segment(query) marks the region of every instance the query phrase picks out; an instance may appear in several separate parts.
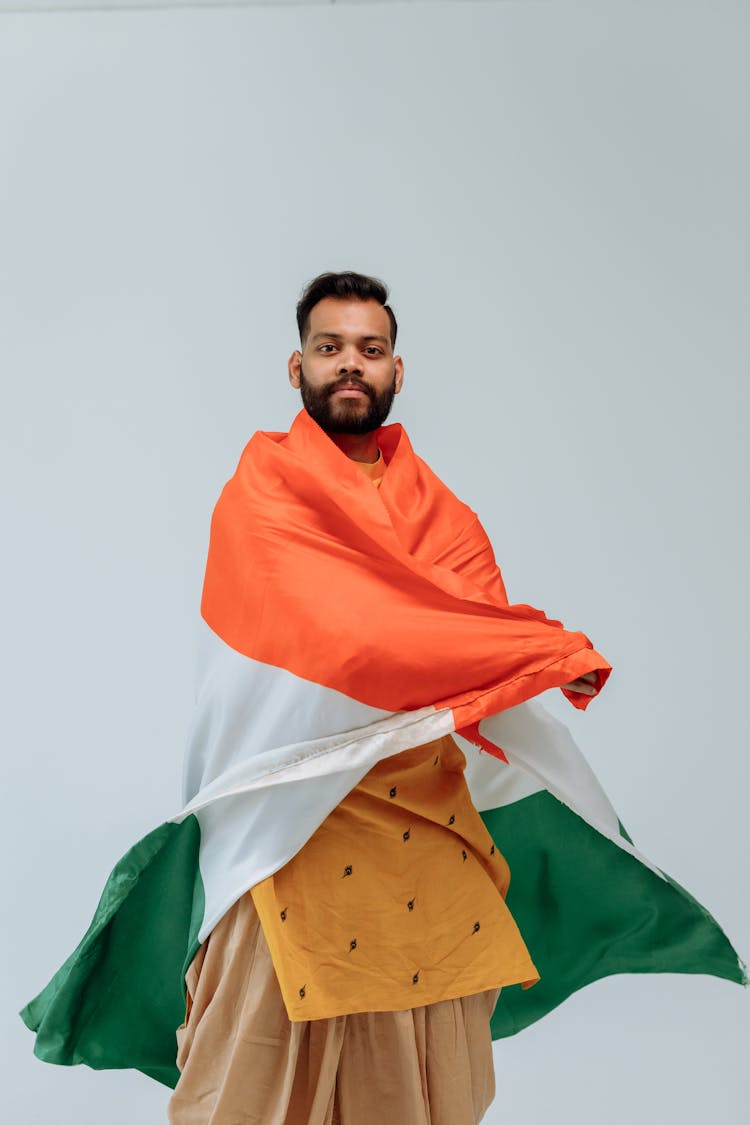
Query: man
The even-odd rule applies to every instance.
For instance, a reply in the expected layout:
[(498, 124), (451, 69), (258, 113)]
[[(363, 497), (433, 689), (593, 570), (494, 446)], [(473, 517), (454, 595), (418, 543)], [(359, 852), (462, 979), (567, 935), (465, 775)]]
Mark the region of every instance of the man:
[(637, 851), (570, 734), (534, 697), (555, 686), (581, 710), (605, 684), (611, 668), (587, 638), (526, 604), (510, 604), (488, 539), (477, 518), (414, 452), (402, 426), (384, 423), (405, 376), (386, 290), (375, 279), (350, 273), (321, 275), (306, 288), (297, 310), (301, 347), (289, 359), (289, 378), (304, 402), (288, 433), (255, 432), (214, 508), (201, 606), (200, 669), (195, 713), (185, 759), (182, 808), (132, 847), (113, 869), (87, 934), (45, 988), (20, 1013), (36, 1036), (35, 1053), (46, 1062), (136, 1068), (175, 1089), (168, 1108), (172, 1125), (381, 1125), (466, 1125), (481, 1120), (495, 1092), (491, 1039), (516, 1033), (553, 1009), (575, 990), (614, 972), (704, 972), (744, 982), (743, 964), (709, 913)]
[[(189, 974), (190, 1010), (186, 1025), (180, 1029), (182, 1075), (170, 1104), (170, 1120), (177, 1125), (232, 1123), (241, 1114), (268, 1125), (291, 1123), (370, 1125), (389, 1119), (396, 1125), (468, 1125), (481, 1119), (494, 1093), (489, 1019), (503, 983), (533, 983), (538, 975), (502, 902), (508, 876), (499, 852), (493, 861), (503, 869), (488, 874), (476, 861), (454, 887), (448, 871), (459, 840), (465, 868), (469, 850), (493, 847), (476, 811), (460, 831), (430, 823), (421, 808), (422, 828), (407, 857), (413, 870), (402, 870), (388, 846), (387, 819), (403, 817), (403, 803), (373, 801), (374, 786), (392, 795), (421, 761), (425, 767), (423, 791), (433, 803), (433, 818), (446, 824), (454, 804), (471, 802), (462, 776), (463, 756), (450, 736), (385, 759), (368, 773), (286, 866), (238, 899), (203, 946)], [(300, 392), (305, 410), (331, 441), (379, 487), (388, 471), (377, 437), (405, 378), (402, 357), (394, 354), (397, 325), (382, 282), (356, 273), (325, 274), (311, 281), (296, 309), (302, 349), (293, 351), (288, 364), (290, 384)], [(411, 913), (409, 943), (415, 944), (414, 921), (460, 913), (460, 904), (471, 895), (474, 914), (483, 900), (501, 916), (483, 949), (462, 941), (460, 921), (435, 943), (431, 962), (442, 965), (452, 956), (451, 972), (438, 975), (415, 1014), (409, 980), (399, 988), (395, 985), (396, 965), (389, 962), (387, 926), (378, 934), (367, 905), (378, 896), (378, 868), (389, 871), (387, 897), (404, 899)], [(340, 916), (348, 910), (347, 927), (369, 933), (369, 956), (381, 975), (374, 983), (364, 976), (329, 981), (325, 1003), (306, 1021), (302, 1009), (288, 1019), (273, 965), (286, 985), (291, 957), (279, 940), (281, 929), (288, 942), (295, 912), (305, 907), (305, 924), (328, 939), (303, 968), (307, 993), (315, 980), (319, 988), (336, 944), (362, 955), (363, 938), (334, 937)], [(365, 853), (355, 863), (362, 899), (356, 901), (339, 879), (324, 895), (315, 883), (315, 873), (354, 831), (369, 833), (381, 852)], [(434, 869), (433, 886), (420, 886), (419, 904), (410, 897), (420, 865), (430, 861)], [(598, 675), (590, 671), (564, 686), (571, 691), (593, 696)], [(462, 976), (477, 990), (457, 997), (454, 983)], [(362, 995), (367, 988), (375, 1011), (362, 1013)], [(284, 900), (284, 919), (277, 921), (275, 903)], [(357, 604), (343, 604), (340, 612), (357, 614)], [(301, 930), (292, 939), (305, 944), (309, 935)], [(443, 770), (432, 769), (436, 756), (442, 759)], [(426, 932), (415, 941), (422, 946), (429, 940)], [(448, 790), (451, 776), (461, 783)]]

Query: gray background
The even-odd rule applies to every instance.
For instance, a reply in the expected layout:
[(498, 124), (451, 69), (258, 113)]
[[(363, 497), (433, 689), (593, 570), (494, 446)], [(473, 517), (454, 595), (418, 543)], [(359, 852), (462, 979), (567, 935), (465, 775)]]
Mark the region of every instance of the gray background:
[[(111, 866), (134, 841), (178, 809), (182, 747), (191, 711), (195, 632), (211, 508), (254, 429), (286, 429), (300, 402), (286, 382), (286, 357), (296, 345), (293, 310), (302, 283), (324, 268), (380, 273), (391, 284), (407, 378), (392, 419), (404, 422), (417, 449), (485, 521), (513, 601), (531, 603), (587, 634), (615, 667), (605, 691), (582, 715), (555, 692), (543, 698), (568, 723), (638, 845), (712, 910), (742, 954), (749, 951), (746, 694), (747, 690), (748, 145), (747, 4), (715, 3), (440, 3), (0, 16), (0, 334), (4, 573), (3, 716), (5, 772), (2, 1117), (19, 1125), (162, 1123), (168, 1091), (138, 1074), (49, 1067), (32, 1058), (32, 1037), (15, 1013), (40, 988), (83, 935)], [(747, 1119), (748, 993), (714, 978), (620, 976), (589, 987), (524, 1034), (494, 1044), (498, 1093), (487, 1123), (740, 1123)]]

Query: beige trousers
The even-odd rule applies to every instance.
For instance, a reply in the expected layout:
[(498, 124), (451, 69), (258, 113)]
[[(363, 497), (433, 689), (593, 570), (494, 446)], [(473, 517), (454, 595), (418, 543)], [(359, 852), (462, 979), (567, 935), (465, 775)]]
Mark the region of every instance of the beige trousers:
[(167, 1106), (170, 1125), (474, 1125), (482, 1119), (496, 1092), (489, 1020), (500, 988), (402, 1011), (357, 1013), (297, 1023), (288, 1020), (272, 959), (249, 891), (228, 911), (199, 950), (187, 974), (188, 1008), (186, 1021), (177, 1032), (180, 1079)]

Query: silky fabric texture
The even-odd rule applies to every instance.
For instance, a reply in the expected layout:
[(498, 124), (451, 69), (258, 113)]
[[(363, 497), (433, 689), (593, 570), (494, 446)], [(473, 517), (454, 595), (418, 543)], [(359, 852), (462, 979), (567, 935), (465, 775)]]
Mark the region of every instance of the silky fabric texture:
[(540, 978), (505, 900), (511, 871), (474, 806), (464, 776), (466, 758), (452, 737), (447, 736), (381, 760), (329, 815), (301, 850), (280, 870), (251, 888), (290, 1020), (314, 1020), (358, 1012), (395, 1011), (468, 995), (500, 986), (534, 983)]
[[(582, 632), (572, 632), (526, 603), (510, 606), (489, 540), (475, 513), (446, 487), (412, 449), (403, 427), (397, 424), (379, 428), (376, 438), (388, 468), (376, 490), (357, 465), (339, 449), (303, 409), (286, 435), (258, 431), (247, 444), (214, 509), (200, 611), (206, 623), (233, 651), (392, 714), (428, 707), (450, 712), (459, 733), (491, 714), (516, 705), (552, 687), (559, 687), (577, 709), (585, 709), (594, 697), (569, 690), (565, 685), (587, 672), (596, 672), (595, 694), (601, 690), (612, 668)], [(202, 768), (191, 788), (204, 787), (214, 779), (215, 762), (201, 759)]]
[(180, 1079), (168, 1104), (169, 1125), (384, 1125), (474, 1125), (482, 1119), (496, 1092), (489, 1020), (499, 994), (499, 989), (398, 1012), (359, 1013), (306, 1022), (289, 1022), (270, 955), (251, 895), (247, 892), (225, 914), (199, 950), (187, 973), (188, 1007), (185, 1023), (177, 1032)]

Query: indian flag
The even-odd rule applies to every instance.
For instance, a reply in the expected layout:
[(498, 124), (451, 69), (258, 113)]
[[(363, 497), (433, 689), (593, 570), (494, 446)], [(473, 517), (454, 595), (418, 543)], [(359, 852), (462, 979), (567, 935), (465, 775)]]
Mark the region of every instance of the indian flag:
[(45, 988), (20, 1014), (36, 1035), (35, 1054), (45, 1061), (105, 1068), (133, 1067), (172, 1087), (177, 1081), (175, 1032), (185, 1015), (185, 973), (198, 948), (229, 907), (248, 889), (280, 869), (298, 852), (336, 806), (381, 759), (450, 734), (464, 751), (469, 794), (512, 872), (508, 903), (542, 978), (533, 988), (503, 988), (491, 1022), (493, 1038), (515, 1034), (595, 979), (619, 972), (708, 973), (744, 984), (744, 968), (726, 936), (706, 910), (636, 849), (567, 728), (535, 698), (555, 686), (582, 710), (591, 700), (564, 687), (585, 672), (594, 671), (600, 691), (612, 669), (587, 639), (527, 605), (509, 605), (491, 548), (478, 520), (415, 455), (401, 426), (382, 427), (378, 439), (389, 466), (379, 492), (302, 411), (289, 434), (255, 434), (214, 511), (203, 599), (197, 701), (185, 759), (182, 807), (131, 848), (113, 869), (86, 935)]

